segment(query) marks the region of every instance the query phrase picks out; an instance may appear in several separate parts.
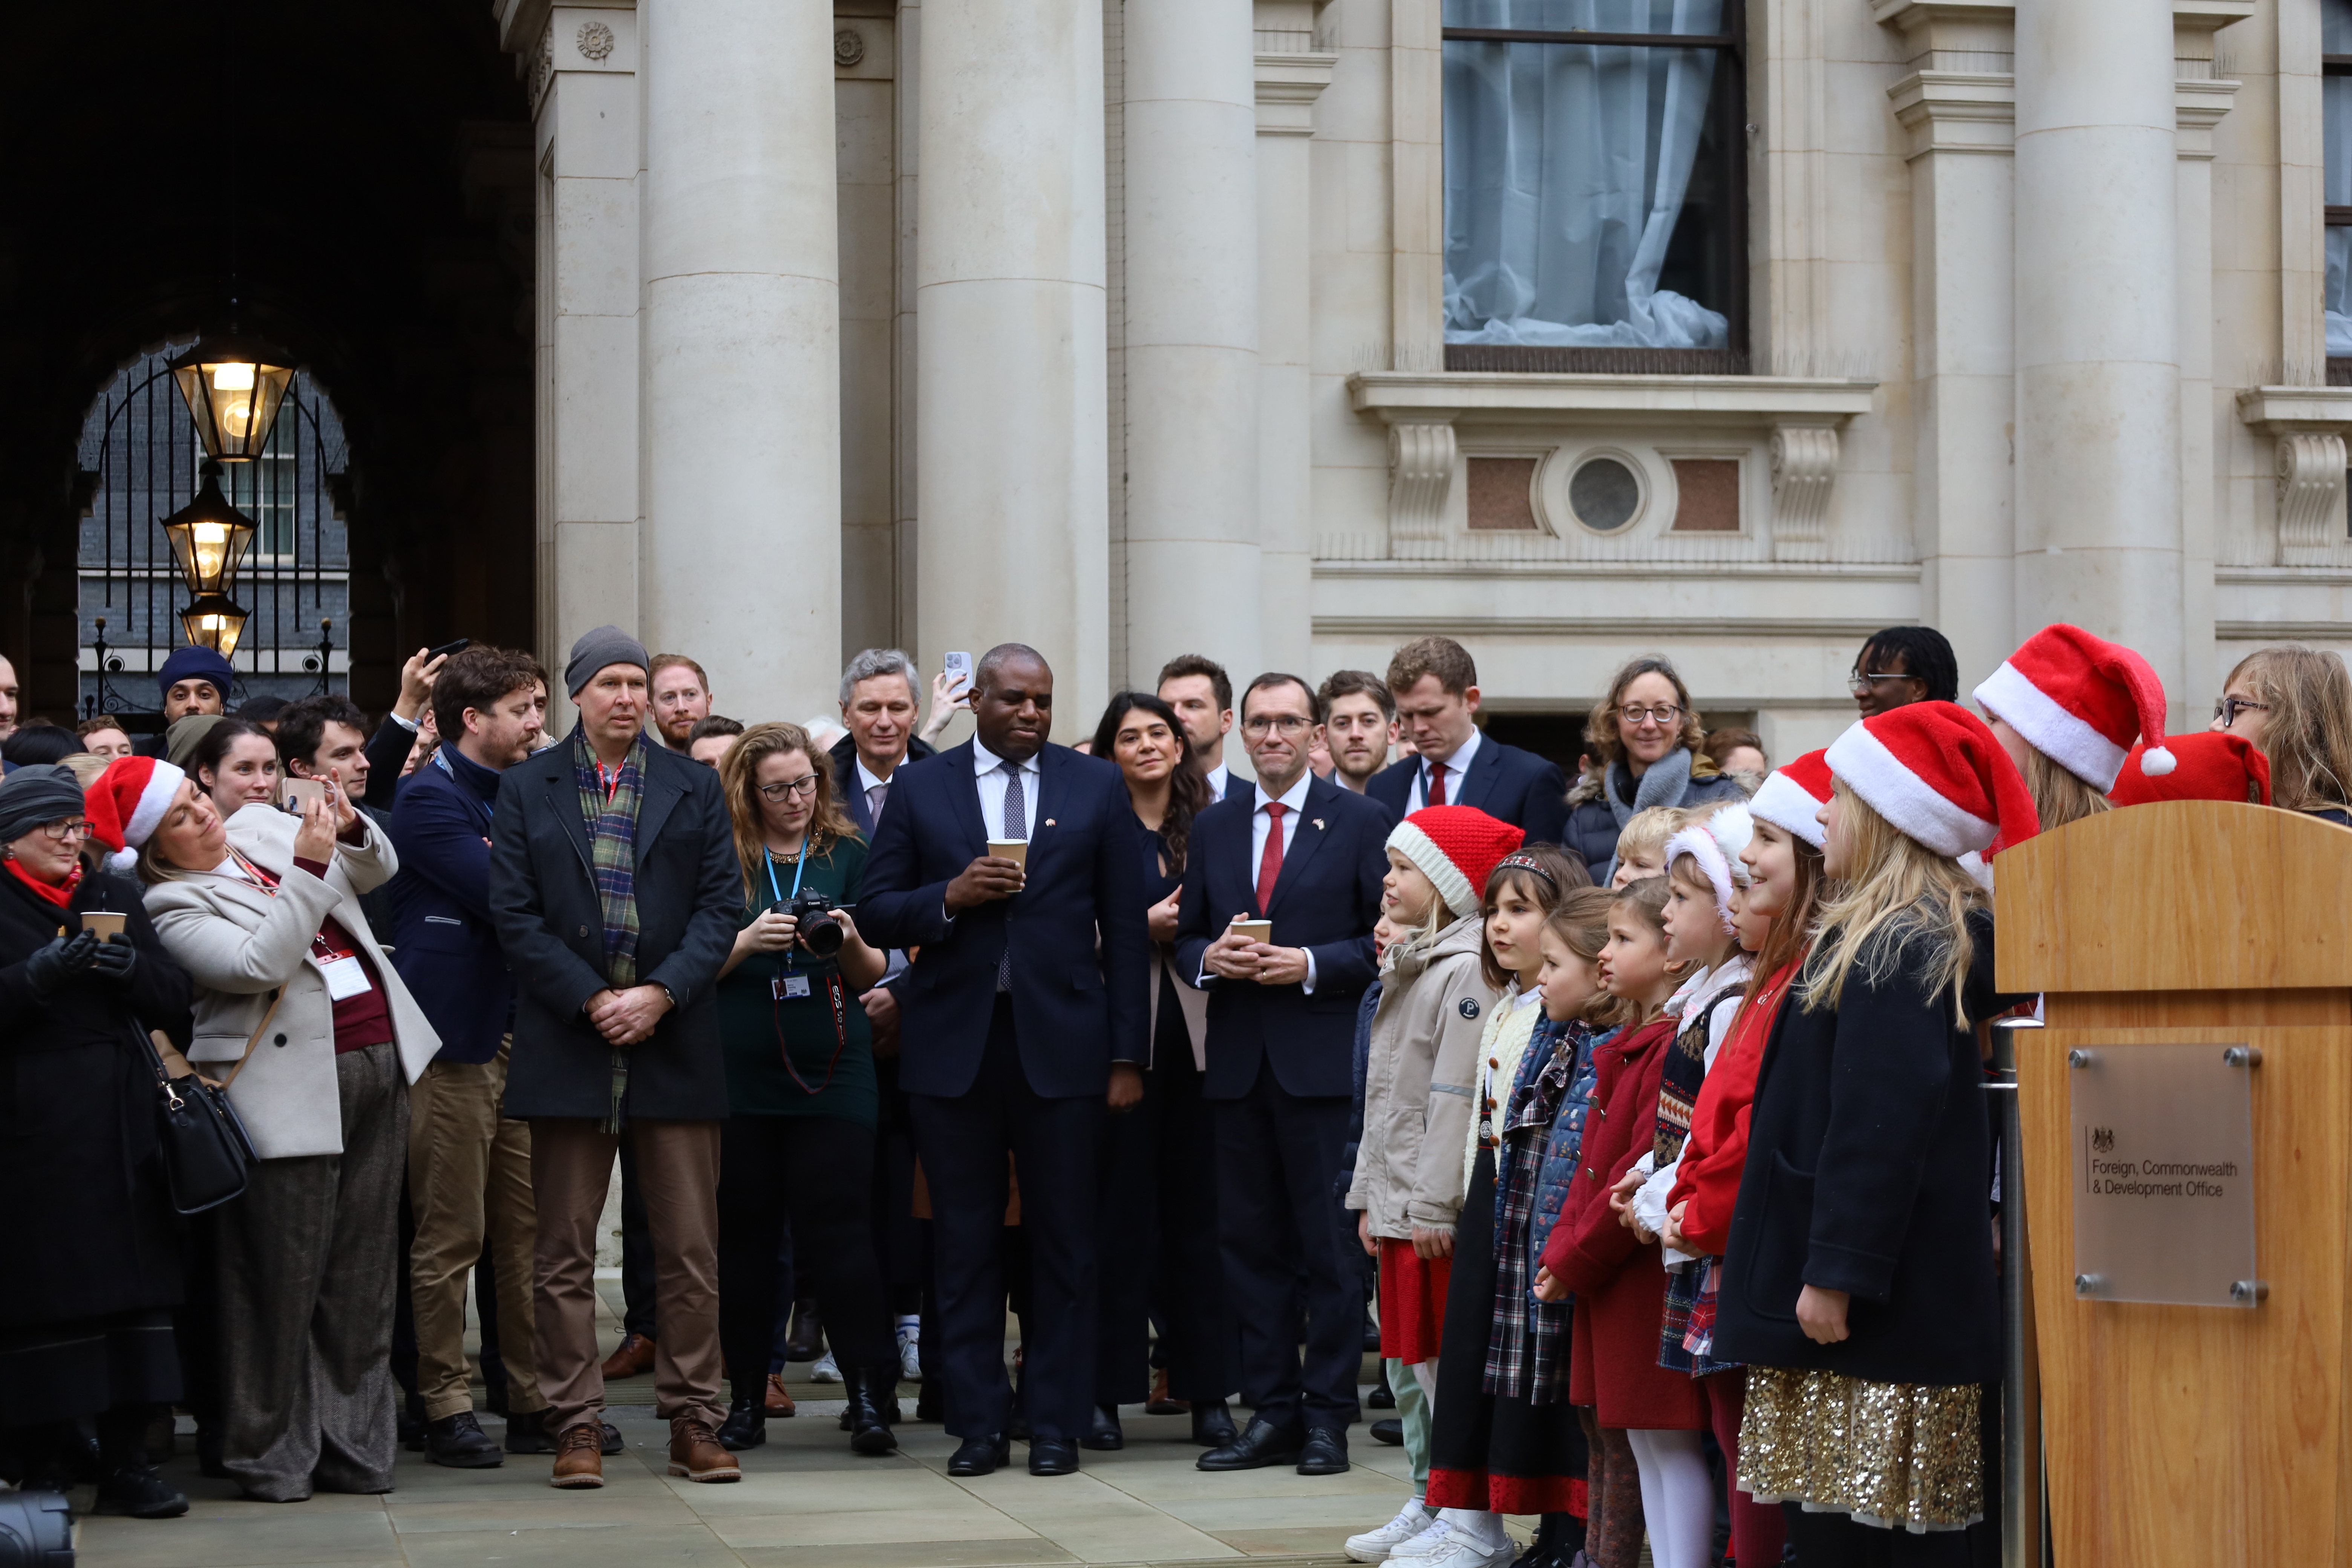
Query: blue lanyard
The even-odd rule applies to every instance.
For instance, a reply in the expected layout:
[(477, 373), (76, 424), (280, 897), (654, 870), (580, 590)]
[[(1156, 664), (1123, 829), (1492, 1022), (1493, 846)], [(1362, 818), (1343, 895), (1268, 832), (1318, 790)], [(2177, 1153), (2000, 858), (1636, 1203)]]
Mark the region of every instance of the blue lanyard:
[[(796, 900), (810, 849), (808, 839), (804, 834), (803, 848), (795, 861), (795, 871), (791, 896)], [(763, 847), (762, 859), (771, 885), (772, 900), (776, 902), (783, 902), (785, 896), (781, 890), (775, 872), (772, 857)], [(780, 973), (789, 973), (794, 965), (795, 956), (792, 949), (788, 949), (781, 963)]]

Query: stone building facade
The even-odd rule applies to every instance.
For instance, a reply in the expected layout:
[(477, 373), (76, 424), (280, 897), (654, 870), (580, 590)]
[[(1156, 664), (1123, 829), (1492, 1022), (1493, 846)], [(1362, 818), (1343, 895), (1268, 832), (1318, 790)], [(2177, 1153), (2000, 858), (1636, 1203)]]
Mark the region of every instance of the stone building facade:
[(2146, 651), (2191, 725), (2241, 652), (2278, 637), (2352, 647), (2346, 472), (2352, 386), (2330, 386), (2331, 236), (2351, 237), (2352, 173), (2329, 94), (2352, 88), (2348, 0), (499, 0), (500, 38), (530, 86), (536, 129), (539, 635), (545, 652), (606, 619), (699, 657), (730, 712), (823, 712), (843, 650), (898, 642), (935, 670), (944, 652), (1027, 639), (1062, 671), (1066, 736), (1175, 652), (1207, 651), (1236, 669), (1380, 667), (1402, 636), (1442, 629), (1471, 645), (1496, 712), (1565, 715), (1587, 704), (1626, 653), (1670, 649), (1710, 716), (1752, 716), (1777, 754), (1823, 742), (1853, 712), (1844, 680), (1865, 632), (1916, 619), (1948, 633), (1970, 686), (2037, 625), (2072, 619)]

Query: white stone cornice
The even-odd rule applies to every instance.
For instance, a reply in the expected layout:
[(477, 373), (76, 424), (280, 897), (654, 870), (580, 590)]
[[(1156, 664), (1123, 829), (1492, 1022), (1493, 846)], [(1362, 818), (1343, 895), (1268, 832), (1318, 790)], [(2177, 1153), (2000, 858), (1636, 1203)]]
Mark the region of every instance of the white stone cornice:
[(2344, 564), (2352, 562), (2352, 541), (2347, 541), (2346, 525), (2347, 434), (2352, 431), (2352, 387), (2265, 386), (2247, 389), (2237, 395), (2241, 417), (2246, 425), (2273, 437), (2278, 566)]
[(1871, 410), (1877, 382), (1864, 379), (1714, 375), (1633, 375), (1563, 374), (1362, 372), (1348, 379), (1351, 405), (1357, 412), (1375, 414), (1390, 423), (1444, 422), (1475, 415), (1482, 423), (1619, 420), (1629, 415), (1671, 414), (1720, 425), (1840, 424)]
[(1311, 136), (1314, 131), (1313, 110), (1318, 99), (1331, 81), (1339, 57), (1334, 52), (1260, 52), (1255, 55), (1255, 97), (1259, 135)]
[(2179, 158), (2210, 161), (2215, 156), (2212, 135), (2215, 127), (2230, 113), (2241, 82), (2231, 79), (2182, 79), (2176, 82), (2177, 149)]
[(1895, 117), (1909, 134), (1908, 160), (1934, 152), (2009, 154), (2013, 151), (2016, 93), (2013, 77), (2005, 73), (1918, 70), (1902, 79), (1886, 89)]

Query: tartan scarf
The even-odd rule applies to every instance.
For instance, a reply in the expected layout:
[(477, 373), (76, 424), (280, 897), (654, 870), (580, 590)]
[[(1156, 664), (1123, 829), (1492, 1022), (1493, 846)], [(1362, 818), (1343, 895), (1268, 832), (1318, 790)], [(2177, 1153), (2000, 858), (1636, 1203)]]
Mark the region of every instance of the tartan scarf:
[[(635, 832), (642, 801), (641, 735), (632, 744), (614, 776), (606, 773), (582, 730), (574, 729), (572, 754), (582, 811), (591, 845), (592, 866), (602, 912), (606, 981), (615, 990), (637, 984), (635, 961), (639, 927), (634, 884)], [(611, 1050), (611, 1108), (605, 1130), (617, 1132), (623, 1124), (629, 1068), (625, 1049), (615, 1047)]]

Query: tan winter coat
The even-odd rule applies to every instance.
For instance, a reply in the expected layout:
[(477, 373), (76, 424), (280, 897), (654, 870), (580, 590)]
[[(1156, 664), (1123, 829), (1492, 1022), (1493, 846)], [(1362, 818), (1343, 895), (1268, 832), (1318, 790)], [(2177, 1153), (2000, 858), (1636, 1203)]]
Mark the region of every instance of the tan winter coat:
[(1399, 952), (1388, 973), (1371, 1026), (1366, 1076), (1363, 1135), (1346, 1205), (1368, 1213), (1371, 1236), (1409, 1240), (1413, 1227), (1452, 1229), (1465, 1198), (1459, 1154), (1471, 1121), (1478, 1047), (1498, 996), (1481, 974), (1484, 917), (1473, 913), (1444, 928), (1426, 949)]

